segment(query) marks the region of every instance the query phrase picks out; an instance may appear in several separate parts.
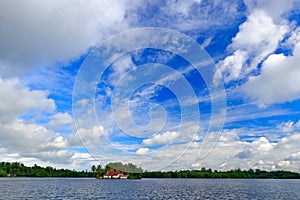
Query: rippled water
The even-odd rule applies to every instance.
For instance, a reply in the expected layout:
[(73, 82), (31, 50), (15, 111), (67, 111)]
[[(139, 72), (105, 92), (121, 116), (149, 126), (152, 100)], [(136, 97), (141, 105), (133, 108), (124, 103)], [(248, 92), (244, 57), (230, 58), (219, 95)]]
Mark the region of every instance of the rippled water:
[(265, 180), (251, 179), (153, 179), (131, 180), (110, 180), (59, 178), (0, 178), (0, 199), (273, 199), (295, 199), (300, 200), (300, 180), (275, 180), (269, 179)]

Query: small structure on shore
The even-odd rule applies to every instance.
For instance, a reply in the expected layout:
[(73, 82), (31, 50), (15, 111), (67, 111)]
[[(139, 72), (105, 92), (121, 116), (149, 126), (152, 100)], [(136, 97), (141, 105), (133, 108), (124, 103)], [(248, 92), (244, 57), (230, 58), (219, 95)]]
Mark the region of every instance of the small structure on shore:
[(118, 170), (114, 169), (110, 168), (112, 169), (110, 169), (104, 174), (102, 178), (105, 179), (127, 179), (128, 177), (128, 175)]

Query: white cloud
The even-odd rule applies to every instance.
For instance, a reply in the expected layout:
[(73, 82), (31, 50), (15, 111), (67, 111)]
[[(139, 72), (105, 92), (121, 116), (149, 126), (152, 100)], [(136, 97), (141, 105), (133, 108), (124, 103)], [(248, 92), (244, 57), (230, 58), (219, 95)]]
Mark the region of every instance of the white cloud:
[(300, 161), (300, 151), (295, 153), (294, 153), (291, 155), (285, 158), (285, 161)]
[(221, 142), (226, 143), (234, 141), (238, 141), (241, 139), (238, 137), (238, 133), (236, 129), (234, 129), (230, 131), (226, 131), (226, 129), (220, 137), (219, 141)]
[(300, 129), (300, 120), (295, 124), (296, 128)]
[(298, 28), (294, 28), (293, 33), (292, 31), (291, 36), (281, 45), (288, 47), (286, 48), (294, 49), (296, 45), (300, 43), (300, 27), (296, 27)]
[(0, 106), (0, 122), (14, 119), (17, 116), (21, 115), (30, 110), (35, 109), (44, 112), (51, 112), (55, 110), (55, 102), (51, 99), (47, 98), (48, 94), (47, 92), (39, 90), (31, 90), (27, 87), (23, 86), (19, 79), (0, 79), (0, 97), (1, 101)]
[(244, 143), (244, 149), (236, 155), (236, 158), (241, 159), (245, 164), (245, 168), (260, 168), (270, 170), (277, 170), (281, 169), (288, 170), (299, 171), (298, 163), (294, 162), (289, 162), (294, 159), (297, 160), (297, 156), (299, 151), (299, 133), (296, 133), (282, 138), (279, 142), (275, 143), (270, 143), (264, 136), (258, 139), (251, 142)]
[[(118, 80), (127, 72), (130, 70), (132, 70), (136, 69), (136, 65), (134, 64), (132, 60), (131, 55), (126, 55), (118, 59), (114, 62), (113, 61), (112, 66), (113, 72), (110, 73), (108, 79), (110, 85), (115, 85)], [(128, 79), (128, 76), (125, 77)]]
[(293, 134), (288, 136), (281, 139), (281, 141), (279, 143), (282, 147), (283, 148), (286, 150), (297, 151), (298, 147), (299, 148), (298, 144), (299, 146), (300, 137), (300, 133), (295, 133)]
[(262, 65), (261, 74), (257, 76), (251, 76), (248, 81), (243, 87), (244, 92), (251, 98), (255, 100), (259, 105), (263, 106), (275, 103), (282, 103), (295, 100), (300, 98), (300, 84), (299, 80), (300, 74), (299, 62), (300, 58), (300, 42), (295, 45), (292, 56), (286, 56), (282, 54), (272, 54), (264, 61)]
[(104, 130), (104, 127), (99, 125), (99, 126), (96, 125), (89, 129), (80, 128), (77, 132), (76, 134), (73, 134), (68, 137), (68, 142), (69, 140), (70, 145), (75, 146), (79, 146), (83, 145), (87, 148), (89, 148), (93, 149), (98, 147), (103, 142), (103, 137), (107, 136), (107, 131)]
[(146, 154), (150, 152), (150, 149), (148, 148), (139, 148), (136, 152), (136, 154), (142, 155)]
[(60, 162), (63, 160), (68, 161), (73, 154), (64, 150), (69, 146), (67, 141), (59, 134), (47, 129), (42, 126), (30, 123), (25, 122), (22, 120), (15, 120), (9, 123), (0, 125), (0, 135), (1, 139), (0, 146), (4, 149), (6, 154), (15, 153), (21, 157), (28, 157), (37, 158), (44, 161), (50, 161), (54, 163)]
[(259, 8), (265, 10), (269, 16), (270, 16), (276, 20), (280, 20), (280, 17), (288, 11), (293, 8), (293, 3), (297, 1), (295, 0), (276, 1), (262, 0), (244, 0), (244, 2), (246, 5), (249, 12), (251, 12), (256, 9)]
[(179, 133), (174, 131), (167, 131), (167, 132), (160, 134), (155, 135), (149, 138), (143, 140), (143, 145), (147, 146), (151, 146), (164, 144), (168, 144), (175, 140), (179, 135)]
[(284, 168), (289, 167), (291, 163), (289, 162), (291, 161), (279, 161), (277, 164), (277, 168)]
[[(279, 42), (282, 41), (285, 35), (288, 31), (288, 26), (286, 25), (287, 21), (283, 21), (279, 24), (276, 24), (271, 17), (266, 14), (264, 10), (256, 10), (248, 16), (246, 22), (239, 26), (239, 31), (236, 35), (232, 40), (232, 44), (228, 48), (234, 52), (233, 54), (218, 62), (217, 66), (225, 77), (225, 81), (228, 82), (235, 79), (242, 79), (253, 70), (256, 69), (257, 65), (270, 54), (274, 52), (278, 46)], [(215, 74), (215, 82), (220, 80), (219, 76)]]
[(90, 169), (92, 165), (97, 165), (102, 164), (100, 165), (104, 166), (103, 160), (98, 160), (93, 157), (90, 153), (84, 152), (74, 152), (74, 153), (72, 157), (72, 161), (71, 165), (69, 164), (68, 168), (78, 169), (82, 170), (83, 169)]
[(66, 113), (58, 113), (50, 117), (50, 119), (48, 123), (48, 124), (52, 129), (57, 130), (61, 129), (67, 125), (69, 126), (73, 123), (73, 119), (72, 118), (69, 114), (65, 112)]
[(278, 128), (281, 132), (286, 133), (290, 133), (294, 131), (295, 125), (293, 121), (287, 121), (289, 122), (284, 122), (279, 125)]
[(60, 135), (60, 134), (46, 128), (42, 125), (36, 124), (33, 119), (26, 120), (20, 119), (20, 117), (31, 111), (38, 111), (36, 115), (34, 113), (34, 118), (38, 117), (42, 113), (46, 112), (51, 113), (55, 111), (55, 102), (51, 99), (48, 98), (48, 92), (40, 90), (32, 90), (25, 86), (24, 87), (19, 79), (0, 79), (0, 97), (1, 101), (0, 106), (0, 135), (1, 139), (0, 143), (0, 147), (3, 151), (2, 155), (5, 157), (11, 157), (8, 155), (14, 155), (15, 159), (23, 158), (24, 162), (31, 159), (37, 159), (41, 161), (56, 163), (67, 163), (73, 154), (65, 149), (69, 147), (68, 141)]
[(273, 147), (273, 145), (269, 142), (267, 138), (263, 137), (260, 137), (260, 138), (252, 143), (253, 149), (254, 147), (257, 151), (262, 152), (270, 151)]
[(53, 1), (44, 1), (42, 2), (34, 0), (24, 1), (14, 1), (4, 0), (0, 2), (0, 23), (4, 27), (0, 33), (0, 63), (1, 75), (15, 76), (17, 74), (25, 72), (29, 70), (35, 69), (42, 64), (48, 65), (59, 62), (67, 62), (71, 59), (77, 58), (88, 50), (88, 49), (112, 34), (125, 29), (129, 26), (124, 19), (126, 12), (134, 3), (125, 1), (97, 0), (93, 0), (88, 2), (80, 0), (75, 3), (71, 0)]
[(64, 164), (68, 164), (72, 163), (72, 159), (73, 153), (67, 150), (55, 150), (51, 151), (33, 152), (28, 153), (26, 152), (25, 152), (20, 155), (23, 157), (39, 158), (39, 162), (42, 161), (46, 162), (49, 161), (53, 163)]
[(222, 79), (222, 75), (225, 82), (229, 82), (230, 81), (239, 78), (241, 74), (242, 70), (246, 60), (247, 60), (247, 52), (239, 50), (237, 50), (231, 55), (227, 57), (221, 62), (218, 63), (216, 67), (221, 71), (219, 72), (223, 72), (223, 74), (219, 73), (215, 73), (214, 78), (214, 83), (217, 84), (217, 80), (218, 81)]
[[(113, 156), (112, 160), (118, 159), (127, 162), (129, 161), (140, 164), (144, 169), (151, 170), (157, 170), (161, 169), (168, 170), (191, 169), (198, 169), (204, 166), (209, 168), (221, 170), (228, 170), (238, 168), (245, 169), (254, 168), (254, 169), (258, 168), (266, 170), (288, 170), (299, 171), (298, 155), (299, 149), (299, 133), (295, 133), (284, 137), (276, 142), (272, 141), (266, 137), (253, 138), (251, 141), (245, 141), (240, 138), (239, 135), (245, 135), (245, 132), (250, 132), (250, 130), (242, 129), (237, 129), (233, 130), (225, 130), (216, 145), (206, 145), (202, 146), (202, 142), (191, 141), (185, 144), (181, 143), (171, 145), (167, 145), (163, 148), (157, 151), (152, 151), (149, 146), (159, 144), (165, 144), (170, 143), (172, 136), (171, 132), (165, 134), (163, 139), (152, 137), (148, 147), (143, 147), (137, 146), (135, 155), (123, 153), (116, 155), (105, 154), (103, 151), (96, 155), (99, 160), (106, 161), (107, 155)], [(205, 157), (199, 156), (200, 150), (206, 152), (211, 152)], [(276, 132), (281, 130), (272, 130)], [(208, 142), (217, 142), (212, 140)], [(215, 147), (211, 150), (211, 146)]]
[[(204, 166), (209, 168), (221, 170), (228, 170), (237, 168), (246, 169), (252, 168), (254, 169), (258, 168), (266, 170), (286, 170), (299, 171), (299, 139), (300, 133), (295, 133), (287, 136), (276, 142), (272, 142), (265, 137), (260, 137), (251, 141), (243, 141), (238, 135), (242, 135), (248, 130), (239, 129), (235, 130), (225, 130), (220, 139), (209, 154), (205, 158), (199, 157), (199, 151), (202, 147), (202, 142), (192, 142), (187, 150), (185, 145), (181, 144), (169, 146), (161, 151), (158, 155), (155, 155), (156, 166), (152, 163), (146, 163), (153, 168), (158, 167), (159, 163), (164, 163), (164, 161), (173, 158), (174, 162), (165, 167), (165, 170), (191, 169), (199, 169)], [(209, 151), (205, 149), (202, 151)], [(183, 151), (184, 153), (180, 156)]]
[[(272, 4), (266, 1), (245, 1), (249, 9), (250, 13), (246, 21), (239, 27), (239, 31), (233, 39), (231, 45), (227, 48), (233, 51), (233, 54), (229, 55), (225, 59), (220, 61), (217, 65), (221, 72), (225, 82), (229, 82), (233, 80), (246, 78), (252, 71), (257, 69), (258, 64), (262, 63), (259, 75), (249, 77), (245, 85), (242, 86), (242, 91), (253, 101), (260, 106), (266, 106), (275, 103), (282, 103), (295, 100), (300, 97), (300, 86), (298, 79), (300, 72), (297, 66), (297, 61), (300, 57), (300, 50), (298, 29), (294, 30), (290, 26), (287, 21), (281, 18), (282, 14), (289, 10), (294, 1), (289, 1), (284, 6), (279, 3)], [(273, 54), (286, 35), (291, 34), (291, 37), (282, 45), (286, 45), (290, 48), (294, 48), (292, 56), (286, 56), (282, 54)], [(216, 73), (214, 79), (215, 82), (220, 81), (221, 76)], [(271, 14), (273, 10), (277, 10), (276, 16)]]
[(279, 41), (283, 40), (283, 35), (288, 32), (288, 27), (284, 24), (276, 24), (271, 17), (266, 14), (264, 10), (256, 10), (248, 16), (247, 21), (242, 24), (239, 28), (239, 31), (236, 36), (232, 39), (233, 43), (231, 44), (231, 48), (238, 49), (243, 49), (251, 53), (256, 50), (260, 50), (260, 53), (268, 53), (264, 51), (274, 51), (277, 46)]

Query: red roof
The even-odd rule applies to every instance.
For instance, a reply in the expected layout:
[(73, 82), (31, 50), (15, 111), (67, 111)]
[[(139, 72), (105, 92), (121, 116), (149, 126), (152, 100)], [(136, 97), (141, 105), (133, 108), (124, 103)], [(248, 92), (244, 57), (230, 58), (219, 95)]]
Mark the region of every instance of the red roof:
[(109, 169), (105, 175), (106, 176), (120, 175), (119, 174), (123, 175), (123, 173), (121, 171), (113, 169)]

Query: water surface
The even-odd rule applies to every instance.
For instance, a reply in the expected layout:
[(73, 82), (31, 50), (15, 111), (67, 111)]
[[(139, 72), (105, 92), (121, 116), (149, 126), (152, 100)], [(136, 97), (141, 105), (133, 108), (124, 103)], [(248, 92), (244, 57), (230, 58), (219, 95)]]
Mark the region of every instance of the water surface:
[(259, 179), (153, 179), (131, 180), (104, 180), (77, 178), (0, 178), (0, 199), (273, 199), (285, 199), (289, 200), (293, 199), (300, 200), (300, 180)]

